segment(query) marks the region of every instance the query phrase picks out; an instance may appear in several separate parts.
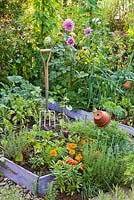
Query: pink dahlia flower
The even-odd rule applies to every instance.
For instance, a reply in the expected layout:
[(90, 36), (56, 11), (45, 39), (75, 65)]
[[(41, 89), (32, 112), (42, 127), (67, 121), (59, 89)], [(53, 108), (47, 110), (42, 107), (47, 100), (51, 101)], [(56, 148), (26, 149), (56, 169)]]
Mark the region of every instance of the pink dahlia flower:
[(74, 23), (71, 19), (67, 19), (63, 22), (63, 26), (66, 31), (71, 32), (74, 28)]
[(74, 46), (74, 38), (73, 37), (69, 37), (67, 41), (68, 46)]
[(91, 34), (92, 30), (89, 26), (88, 28), (84, 29), (84, 34), (88, 36), (89, 35)]

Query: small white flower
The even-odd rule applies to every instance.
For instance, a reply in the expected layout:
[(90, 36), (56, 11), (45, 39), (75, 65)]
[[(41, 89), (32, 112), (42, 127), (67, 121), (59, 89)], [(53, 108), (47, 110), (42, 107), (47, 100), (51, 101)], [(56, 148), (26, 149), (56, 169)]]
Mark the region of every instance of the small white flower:
[(13, 61), (12, 57), (9, 61), (9, 63), (12, 63)]
[(99, 24), (101, 24), (101, 22), (100, 18), (94, 18), (93, 17), (92, 22)]

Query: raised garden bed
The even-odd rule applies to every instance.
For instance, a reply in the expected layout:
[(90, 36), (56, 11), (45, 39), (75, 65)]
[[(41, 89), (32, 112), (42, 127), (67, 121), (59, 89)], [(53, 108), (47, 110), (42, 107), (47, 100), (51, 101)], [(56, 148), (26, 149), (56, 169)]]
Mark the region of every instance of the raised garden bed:
[(4, 176), (13, 181), (17, 184), (24, 186), (28, 189), (34, 194), (38, 194), (42, 195), (46, 193), (48, 184), (54, 179), (54, 176), (51, 174), (46, 175), (42, 176), (39, 176), (27, 170), (22, 167), (11, 161), (6, 158), (4, 158), (4, 160), (0, 162), (0, 171)]
[[(51, 174), (45, 175), (43, 176), (39, 176), (33, 173), (11, 161), (6, 158), (5, 157), (3, 162), (2, 160), (0, 163), (0, 172), (6, 177), (10, 179), (16, 183), (20, 185), (24, 186), (28, 189), (34, 194), (37, 194), (44, 195), (47, 191), (48, 184), (54, 179), (54, 176)], [(64, 110), (60, 108), (59, 105), (60, 104), (49, 104), (49, 108), (58, 112), (62, 112), (64, 111), (64, 114), (71, 118), (76, 119), (83, 119), (93, 121), (93, 113), (91, 113), (81, 110), (77, 110), (79, 111), (72, 110), (70, 111), (65, 108), (64, 109)], [(132, 128), (122, 124), (121, 123), (118, 127), (118, 128), (125, 129), (130, 135), (134, 136), (134, 128)]]

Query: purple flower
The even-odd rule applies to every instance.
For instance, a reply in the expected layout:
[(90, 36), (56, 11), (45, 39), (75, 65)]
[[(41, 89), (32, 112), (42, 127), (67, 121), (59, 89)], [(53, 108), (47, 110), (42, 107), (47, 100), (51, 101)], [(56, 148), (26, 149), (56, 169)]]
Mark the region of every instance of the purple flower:
[(63, 26), (66, 31), (71, 32), (74, 28), (74, 23), (71, 19), (67, 19), (63, 22)]
[(88, 28), (84, 29), (84, 34), (88, 36), (89, 35), (91, 34), (92, 30), (89, 26)]
[(73, 37), (69, 37), (67, 41), (68, 46), (74, 46), (74, 38)]

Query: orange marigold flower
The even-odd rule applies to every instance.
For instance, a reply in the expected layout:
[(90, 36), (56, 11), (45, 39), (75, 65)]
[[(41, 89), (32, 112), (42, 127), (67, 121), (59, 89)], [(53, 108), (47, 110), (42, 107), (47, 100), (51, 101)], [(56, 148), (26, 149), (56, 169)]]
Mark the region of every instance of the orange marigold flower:
[(82, 169), (82, 172), (85, 168), (83, 164), (80, 166), (81, 171)]
[(55, 150), (51, 150), (50, 153), (50, 155), (54, 157), (57, 156), (57, 151)]
[(100, 151), (96, 151), (95, 153), (95, 157), (98, 158), (100, 155)]
[(81, 153), (83, 150), (81, 147), (80, 149)]
[(73, 143), (67, 143), (66, 146), (68, 149), (73, 149), (77, 147), (77, 144)]
[(71, 143), (67, 143), (66, 146), (68, 149), (71, 149)]
[(91, 142), (94, 142), (95, 139), (91, 138), (89, 138), (90, 143)]
[(74, 158), (79, 162), (82, 160), (82, 156), (83, 155), (79, 154)]
[(75, 150), (74, 149), (70, 149), (69, 152), (70, 155), (74, 155), (75, 154)]
[(87, 140), (83, 139), (81, 140), (81, 144), (85, 145), (84, 144), (87, 142), (85, 141)]
[(72, 150), (73, 148), (74, 150), (77, 146), (77, 144), (73, 143), (71, 145)]

